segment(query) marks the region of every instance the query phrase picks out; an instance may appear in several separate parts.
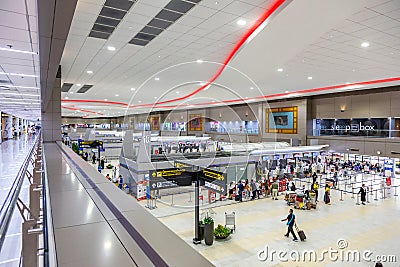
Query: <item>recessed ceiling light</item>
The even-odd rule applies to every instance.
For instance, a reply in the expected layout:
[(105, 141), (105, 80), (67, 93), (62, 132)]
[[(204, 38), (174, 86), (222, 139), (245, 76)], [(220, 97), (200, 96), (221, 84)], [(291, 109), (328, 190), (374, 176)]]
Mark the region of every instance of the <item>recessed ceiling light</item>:
[(111, 51), (115, 51), (116, 49), (116, 48), (112, 46), (108, 46), (107, 49), (107, 50)]
[(161, 79), (157, 77), (156, 76), (155, 80), (158, 81)]
[(104, 101), (108, 101), (108, 99), (104, 99)]
[(77, 86), (81, 86), (81, 84), (76, 84)]
[(0, 50), (4, 51), (13, 52), (21, 53), (30, 54), (39, 54), (36, 52), (28, 51), (20, 50), (9, 48), (0, 48)]
[(155, 96), (154, 99), (157, 99), (157, 96)]
[(290, 91), (285, 91), (285, 93), (288, 93)]
[(70, 91), (72, 92), (69, 92), (69, 94), (73, 94), (75, 92)]
[(310, 76), (306, 78), (309, 80), (312, 80), (314, 78)]
[(201, 59), (196, 60), (197, 63), (203, 63), (203, 60)]
[(368, 42), (363, 42), (362, 44), (361, 42), (361, 47), (365, 48), (370, 46), (370, 43)]
[(86, 72), (89, 74), (93, 74), (93, 71), (89, 70)]
[(137, 90), (134, 88), (129, 89), (132, 91), (133, 91)]
[(216, 1), (215, 4), (218, 5), (219, 3), (220, 2)]
[(278, 68), (277, 71), (279, 72), (283, 72), (283, 69), (282, 68)]
[(69, 99), (70, 98), (66, 96), (65, 99)]
[(139, 103), (143, 102), (139, 100), (138, 103)]
[(255, 87), (250, 87), (250, 90), (253, 90), (254, 88)]
[(239, 19), (237, 22), (238, 25), (242, 26), (246, 25), (246, 20), (243, 19)]
[(120, 96), (118, 95), (120, 94), (115, 94), (116, 97)]
[(176, 94), (179, 94), (181, 92), (177, 91), (176, 90)]

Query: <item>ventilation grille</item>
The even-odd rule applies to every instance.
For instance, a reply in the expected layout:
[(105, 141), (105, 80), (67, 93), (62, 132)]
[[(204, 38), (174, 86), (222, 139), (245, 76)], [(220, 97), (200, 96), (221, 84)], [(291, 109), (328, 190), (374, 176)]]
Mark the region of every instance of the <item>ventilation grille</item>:
[(89, 37), (104, 39), (108, 39), (120, 22), (124, 17), (133, 5), (137, 0), (106, 0), (105, 4), (101, 10), (99, 15), (96, 20), (89, 35)]
[(93, 87), (93, 85), (85, 85), (81, 87), (77, 92), (78, 93), (84, 93), (88, 91), (89, 89)]
[(72, 83), (64, 83), (61, 88), (61, 92), (68, 92), (71, 88), (73, 85)]
[(134, 45), (145, 46), (156, 37), (169, 27), (193, 8), (197, 3), (201, 2), (201, 0), (171, 0), (144, 28), (131, 39), (129, 43)]

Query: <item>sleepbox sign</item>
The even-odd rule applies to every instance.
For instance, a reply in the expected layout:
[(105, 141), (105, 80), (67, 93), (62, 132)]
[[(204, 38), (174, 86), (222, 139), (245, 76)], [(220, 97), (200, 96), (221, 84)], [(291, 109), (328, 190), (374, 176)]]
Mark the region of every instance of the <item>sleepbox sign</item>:
[(359, 124), (341, 125), (332, 125), (331, 130), (343, 130), (347, 132), (351, 132), (368, 131), (374, 131), (374, 125), (362, 125), (361, 121)]

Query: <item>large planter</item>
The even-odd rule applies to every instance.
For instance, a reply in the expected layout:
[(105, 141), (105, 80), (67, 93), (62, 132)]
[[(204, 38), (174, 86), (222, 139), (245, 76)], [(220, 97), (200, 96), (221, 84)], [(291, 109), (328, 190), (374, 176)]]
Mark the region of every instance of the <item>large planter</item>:
[(203, 240), (204, 238), (204, 229), (205, 229), (204, 225), (200, 225), (199, 228), (199, 240)]
[(204, 227), (204, 236), (205, 244), (208, 245), (212, 245), (214, 240), (214, 223), (210, 223), (212, 224), (205, 224)]

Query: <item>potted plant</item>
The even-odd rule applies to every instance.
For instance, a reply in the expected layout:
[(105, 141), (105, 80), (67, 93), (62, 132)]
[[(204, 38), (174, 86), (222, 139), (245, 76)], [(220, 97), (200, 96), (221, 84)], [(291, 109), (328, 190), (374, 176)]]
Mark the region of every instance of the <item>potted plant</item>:
[(110, 162), (107, 166), (106, 164), (106, 168), (108, 169), (112, 169), (114, 167)]
[(225, 239), (231, 234), (231, 230), (225, 227), (220, 224), (219, 223), (216, 229), (215, 227), (214, 234), (215, 238), (218, 239)]
[(211, 217), (208, 216), (203, 219), (204, 227), (204, 236), (205, 244), (207, 245), (211, 245), (213, 244), (214, 236), (214, 221), (212, 217)]

